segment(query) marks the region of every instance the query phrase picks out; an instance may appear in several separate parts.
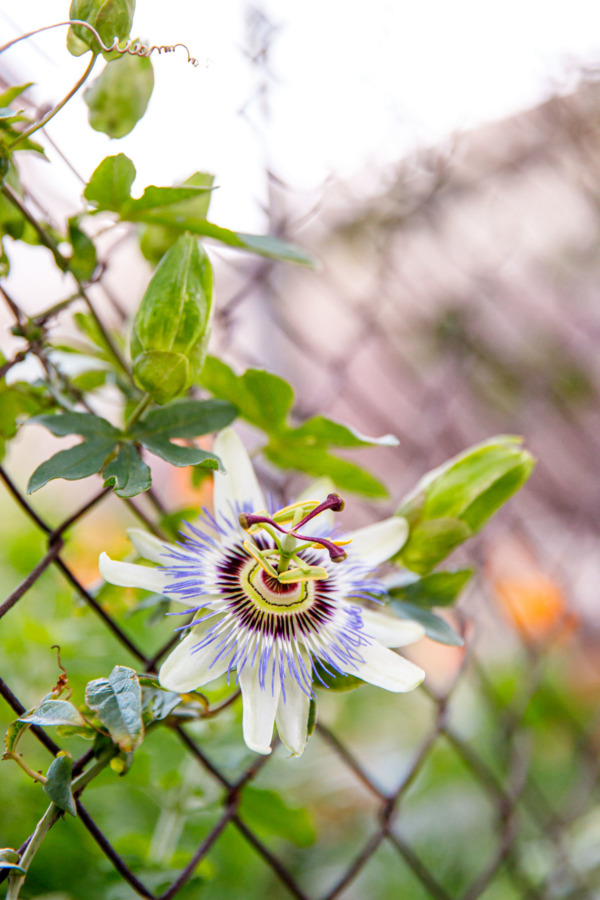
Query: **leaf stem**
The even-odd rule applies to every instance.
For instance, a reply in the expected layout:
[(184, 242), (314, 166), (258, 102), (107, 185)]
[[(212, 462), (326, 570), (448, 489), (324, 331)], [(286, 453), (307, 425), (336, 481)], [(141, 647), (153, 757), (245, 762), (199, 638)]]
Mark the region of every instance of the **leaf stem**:
[(132, 426), (137, 422), (152, 400), (150, 393), (146, 393), (135, 408), (125, 423), (125, 432), (127, 433)]
[(13, 149), (18, 144), (43, 127), (57, 114), (83, 85), (91, 73), (91, 72), (99, 55), (93, 54), (90, 61), (83, 74), (78, 80), (73, 87), (59, 103), (54, 107), (40, 120), (24, 131), (15, 139), (9, 147), (9, 149)]

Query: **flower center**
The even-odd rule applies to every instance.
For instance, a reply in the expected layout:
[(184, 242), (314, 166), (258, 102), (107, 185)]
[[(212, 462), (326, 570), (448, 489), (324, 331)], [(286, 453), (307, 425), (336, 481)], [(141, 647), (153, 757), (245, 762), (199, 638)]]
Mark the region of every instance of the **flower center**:
[(310, 608), (314, 598), (314, 581), (302, 581), (291, 583), (282, 583), (270, 574), (251, 557), (239, 572), (240, 587), (247, 597), (249, 597), (257, 608), (264, 612), (276, 613), (282, 615), (301, 612)]

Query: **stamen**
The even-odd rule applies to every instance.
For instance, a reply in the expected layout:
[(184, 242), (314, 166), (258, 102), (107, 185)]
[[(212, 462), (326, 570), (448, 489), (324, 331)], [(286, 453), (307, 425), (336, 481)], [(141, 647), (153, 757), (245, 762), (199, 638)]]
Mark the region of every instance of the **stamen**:
[(336, 543), (325, 538), (300, 534), (297, 530), (324, 510), (341, 511), (344, 507), (344, 501), (338, 494), (330, 493), (324, 501), (316, 506), (303, 518), (289, 529), (285, 529), (275, 520), (282, 513), (288, 513), (292, 507), (287, 507), (275, 514), (274, 518), (261, 514), (249, 514), (241, 513), (238, 518), (241, 526), (244, 530), (248, 531), (256, 526), (268, 525), (280, 532), (300, 540), (308, 541), (315, 546), (320, 546), (327, 550), (332, 562), (341, 562), (347, 558), (347, 553)]
[(325, 500), (310, 512), (296, 525), (296, 529), (303, 526), (307, 522), (325, 510), (330, 509), (335, 512), (342, 511), (345, 506), (343, 499), (338, 494), (330, 493)]

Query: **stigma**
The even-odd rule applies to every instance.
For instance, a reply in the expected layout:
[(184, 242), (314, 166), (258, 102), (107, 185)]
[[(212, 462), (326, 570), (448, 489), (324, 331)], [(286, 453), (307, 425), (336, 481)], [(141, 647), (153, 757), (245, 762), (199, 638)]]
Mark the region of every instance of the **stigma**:
[[(332, 562), (338, 563), (348, 558), (343, 546), (350, 541), (334, 541), (319, 535), (311, 535), (304, 527), (317, 516), (327, 510), (335, 512), (344, 509), (344, 501), (338, 494), (330, 493), (324, 501), (301, 501), (276, 511), (271, 517), (262, 511), (255, 513), (239, 513), (239, 525), (250, 535), (243, 543), (244, 548), (261, 566), (267, 574), (281, 584), (292, 584), (327, 579), (330, 573), (323, 567), (308, 564), (301, 555), (307, 548), (325, 549)], [(253, 536), (262, 531), (267, 532), (275, 545), (264, 550), (253, 540)]]

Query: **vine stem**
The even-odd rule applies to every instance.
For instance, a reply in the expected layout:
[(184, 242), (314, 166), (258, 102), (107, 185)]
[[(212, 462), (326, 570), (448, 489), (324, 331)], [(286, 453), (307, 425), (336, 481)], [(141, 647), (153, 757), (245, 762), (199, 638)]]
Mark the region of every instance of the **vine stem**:
[[(19, 863), (20, 868), (26, 873), (47, 833), (63, 812), (55, 803), (51, 803), (47, 810), (39, 821), (28, 845)], [(118, 752), (118, 747), (114, 746), (104, 752), (92, 767), (73, 781), (71, 788), (73, 794), (77, 794), (94, 778), (98, 775)], [(5, 900), (18, 900), (19, 894), (26, 878), (26, 874), (15, 873), (9, 876), (8, 887)]]
[(118, 348), (99, 317), (81, 281), (70, 268), (69, 261), (60, 252), (56, 243), (25, 205), (19, 196), (8, 184), (4, 183), (0, 189), (2, 193), (21, 213), (32, 226), (38, 235), (42, 244), (51, 252), (58, 267), (64, 272), (68, 272), (74, 279), (78, 286), (78, 294), (85, 302), (94, 320), (114, 358), (127, 377), (132, 381), (132, 376), (127, 365)]
[(43, 118), (21, 133), (10, 145), (9, 149), (13, 149), (14, 147), (44, 126), (58, 113), (83, 85), (91, 73), (98, 57), (98, 54), (93, 54), (83, 74), (78, 80), (73, 87), (60, 102), (47, 113)]
[[(58, 817), (61, 811), (54, 803), (51, 803), (44, 815), (39, 821), (28, 845), (19, 864), (26, 873), (45, 836)], [(25, 875), (20, 873), (11, 875), (8, 882), (8, 889), (6, 895), (6, 900), (18, 900), (20, 890), (25, 880)]]

